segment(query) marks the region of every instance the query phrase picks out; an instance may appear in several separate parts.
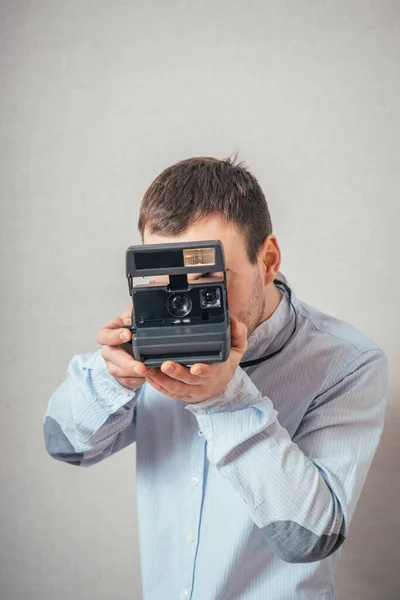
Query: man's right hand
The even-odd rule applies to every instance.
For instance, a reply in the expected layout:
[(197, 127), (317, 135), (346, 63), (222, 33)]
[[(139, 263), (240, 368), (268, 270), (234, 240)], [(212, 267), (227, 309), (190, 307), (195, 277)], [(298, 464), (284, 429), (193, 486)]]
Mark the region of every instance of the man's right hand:
[[(106, 326), (102, 328), (97, 332), (96, 339), (101, 346), (101, 354), (106, 363), (109, 373), (117, 380), (120, 385), (131, 390), (135, 390), (145, 382), (145, 376), (147, 369), (144, 364), (134, 359), (122, 346), (131, 340), (132, 336), (131, 332), (122, 326), (131, 324), (132, 305), (118, 318), (114, 319)], [(125, 338), (120, 337), (125, 334)]]

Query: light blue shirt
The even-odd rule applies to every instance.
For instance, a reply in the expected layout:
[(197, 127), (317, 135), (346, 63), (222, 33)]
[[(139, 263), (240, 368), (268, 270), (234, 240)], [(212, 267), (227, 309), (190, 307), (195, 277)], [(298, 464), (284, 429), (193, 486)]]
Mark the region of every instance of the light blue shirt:
[[(238, 367), (231, 382), (220, 395), (195, 405), (168, 398), (146, 384), (134, 393), (122, 387), (109, 373), (99, 351), (72, 357), (65, 379), (52, 395), (45, 417), (44, 428), (47, 451), (55, 458), (84, 466), (95, 464), (136, 441), (137, 459), (137, 492), (143, 600), (308, 600), (337, 598), (332, 576), (358, 500), (382, 432), (387, 394), (387, 359), (377, 344), (349, 325), (302, 302), (293, 293), (292, 300), (298, 314), (296, 333), (282, 352), (266, 362), (244, 369)], [(285, 292), (276, 311), (252, 333), (243, 361), (278, 350), (293, 331), (294, 314)]]

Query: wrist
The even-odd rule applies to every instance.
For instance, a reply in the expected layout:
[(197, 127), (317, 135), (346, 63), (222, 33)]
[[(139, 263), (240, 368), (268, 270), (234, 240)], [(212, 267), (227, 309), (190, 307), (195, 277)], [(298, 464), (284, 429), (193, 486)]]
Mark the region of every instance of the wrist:
[(261, 394), (245, 372), (238, 366), (235, 370), (233, 376), (227, 385), (217, 394), (203, 401), (194, 404), (190, 404), (184, 407), (195, 414), (200, 411), (200, 414), (204, 414), (204, 410), (210, 413), (238, 410), (245, 408), (254, 404), (261, 398)]

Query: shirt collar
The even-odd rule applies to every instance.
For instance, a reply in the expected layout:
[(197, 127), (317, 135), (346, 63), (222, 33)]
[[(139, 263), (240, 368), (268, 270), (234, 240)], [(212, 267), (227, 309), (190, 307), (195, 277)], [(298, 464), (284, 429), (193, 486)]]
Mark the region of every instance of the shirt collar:
[[(257, 327), (248, 339), (248, 347), (241, 361), (251, 360), (273, 352), (279, 348), (291, 334), (295, 317), (293, 309), (290, 305), (288, 295), (285, 289), (279, 285), (279, 291), (283, 294), (277, 307), (271, 316), (260, 324)], [(287, 284), (286, 278), (280, 271), (275, 278)], [(292, 293), (292, 303), (293, 301), (293, 291)]]

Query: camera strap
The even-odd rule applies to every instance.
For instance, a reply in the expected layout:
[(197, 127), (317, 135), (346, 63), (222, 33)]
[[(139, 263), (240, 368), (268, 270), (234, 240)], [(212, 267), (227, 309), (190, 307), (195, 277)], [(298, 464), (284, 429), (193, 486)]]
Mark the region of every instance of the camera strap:
[(297, 326), (297, 312), (292, 302), (292, 292), (290, 287), (284, 282), (275, 278), (274, 282), (277, 286), (281, 285), (287, 292), (290, 305), (293, 309), (295, 317), (293, 331), (289, 337), (279, 349), (271, 353), (259, 358), (242, 362), (238, 365), (242, 368), (246, 368), (266, 361), (272, 358), (281, 352), (286, 346), (292, 338), (296, 330)]

